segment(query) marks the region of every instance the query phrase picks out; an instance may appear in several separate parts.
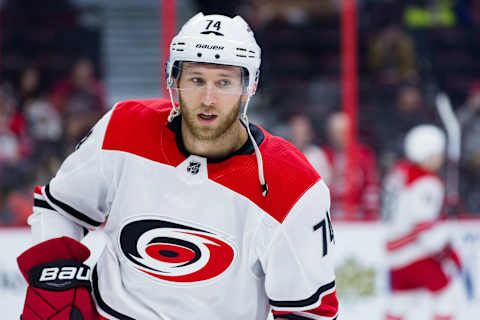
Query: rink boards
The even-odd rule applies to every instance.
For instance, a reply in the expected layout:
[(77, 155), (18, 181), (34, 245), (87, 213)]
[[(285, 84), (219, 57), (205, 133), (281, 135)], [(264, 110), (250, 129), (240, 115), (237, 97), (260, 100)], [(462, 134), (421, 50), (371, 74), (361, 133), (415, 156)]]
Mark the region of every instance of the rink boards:
[[(383, 247), (386, 229), (382, 223), (344, 223), (336, 222), (335, 227), (337, 288), (340, 300), (343, 320), (365, 319), (374, 320), (381, 320), (385, 294), (388, 290), (388, 282)], [(18, 319), (23, 303), (26, 284), (16, 265), (16, 257), (24, 250), (30, 246), (30, 235), (28, 229), (20, 228), (0, 228), (0, 241), (2, 252), (0, 256), (0, 310), (5, 313), (5, 319)], [(459, 251), (467, 271), (458, 278), (465, 290), (465, 309), (470, 314), (464, 315), (465, 319), (472, 318), (475, 309), (480, 307), (480, 220), (448, 222), (454, 236), (454, 245)], [(94, 254), (88, 262), (93, 263), (100, 252), (104, 242), (102, 232), (93, 232), (85, 239), (85, 243), (93, 249)]]

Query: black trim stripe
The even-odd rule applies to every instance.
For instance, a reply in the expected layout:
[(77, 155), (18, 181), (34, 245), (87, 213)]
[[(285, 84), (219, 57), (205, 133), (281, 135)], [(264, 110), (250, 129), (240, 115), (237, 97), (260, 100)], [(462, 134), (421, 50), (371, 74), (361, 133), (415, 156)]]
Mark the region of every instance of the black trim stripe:
[(101, 309), (110, 315), (118, 319), (123, 320), (135, 320), (135, 319), (125, 315), (113, 309), (105, 303), (100, 294), (98, 284), (98, 280), (97, 267), (95, 264), (95, 266), (92, 273), (92, 277), (93, 293), (98, 304)]
[(307, 318), (305, 317), (292, 314), (283, 314), (281, 315), (274, 315), (274, 319), (281, 318), (281, 319), (298, 320), (311, 320), (311, 318)]
[[(274, 315), (274, 319), (279, 318), (283, 319), (296, 320), (310, 320), (313, 318), (309, 318), (297, 315), (291, 314), (283, 314), (281, 315)], [(333, 320), (337, 320), (338, 316), (334, 317), (336, 318), (330, 319)]]
[(98, 221), (92, 219), (86, 215), (75, 209), (67, 204), (60, 201), (54, 198), (51, 194), (49, 189), (49, 185), (48, 183), (45, 187), (45, 193), (48, 199), (54, 204), (59, 207), (67, 213), (80, 220), (92, 226), (96, 227), (100, 226), (102, 222), (98, 222)]
[(333, 281), (329, 283), (320, 287), (313, 295), (307, 298), (302, 300), (292, 301), (283, 301), (269, 300), (271, 305), (274, 307), (304, 307), (315, 304), (318, 301), (321, 294), (335, 287), (335, 281)]
[(49, 205), (47, 201), (39, 199), (34, 199), (33, 207), (38, 207), (47, 209), (51, 210), (55, 210), (54, 208)]

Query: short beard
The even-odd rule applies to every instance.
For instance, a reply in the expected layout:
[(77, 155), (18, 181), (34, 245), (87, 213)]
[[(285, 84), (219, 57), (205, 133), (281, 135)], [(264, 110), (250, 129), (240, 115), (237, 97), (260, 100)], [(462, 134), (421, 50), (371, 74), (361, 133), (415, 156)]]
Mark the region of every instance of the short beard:
[[(224, 119), (217, 119), (222, 121), (217, 127), (213, 128), (202, 128), (196, 121), (197, 113), (201, 108), (185, 112), (186, 108), (181, 107), (186, 105), (179, 94), (179, 105), (181, 110), (181, 114), (185, 124), (190, 132), (196, 139), (205, 141), (209, 141), (217, 139), (232, 129), (236, 121), (238, 121), (241, 108), (241, 97), (235, 104), (236, 106), (233, 111), (228, 114), (226, 114)], [(210, 109), (207, 107), (202, 105), (206, 109)]]

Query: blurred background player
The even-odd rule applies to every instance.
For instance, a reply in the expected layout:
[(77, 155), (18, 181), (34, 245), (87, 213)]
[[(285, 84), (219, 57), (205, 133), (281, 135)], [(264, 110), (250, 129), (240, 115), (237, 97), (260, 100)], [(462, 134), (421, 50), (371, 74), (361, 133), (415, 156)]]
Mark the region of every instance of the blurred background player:
[(449, 235), (440, 222), (446, 187), (438, 174), (443, 165), (446, 140), (444, 133), (434, 125), (419, 125), (410, 130), (406, 135), (404, 145), (406, 160), (401, 160), (387, 176), (385, 182), (384, 214), (389, 222), (389, 226), (386, 247), (390, 272), (391, 295), (385, 320), (399, 320), (418, 319), (422, 317), (417, 313), (418, 298), (417, 294), (427, 292), (431, 298), (432, 306), (432, 320), (454, 320), (457, 293), (452, 281), (452, 275), (448, 271), (448, 266), (453, 264), (457, 269), (461, 269), (461, 263), (449, 240)]

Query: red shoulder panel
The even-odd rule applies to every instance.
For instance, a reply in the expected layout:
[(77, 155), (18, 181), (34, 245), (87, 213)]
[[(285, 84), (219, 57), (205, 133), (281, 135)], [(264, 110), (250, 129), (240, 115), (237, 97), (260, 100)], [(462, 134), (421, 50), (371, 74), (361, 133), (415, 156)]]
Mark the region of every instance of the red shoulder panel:
[(411, 185), (412, 184), (419, 179), (425, 177), (431, 177), (436, 179), (440, 178), (434, 173), (411, 162), (407, 161), (401, 161), (397, 166), (398, 169), (403, 171), (405, 175), (406, 179), (405, 182), (407, 186)]
[(300, 151), (283, 139), (272, 136), (262, 129), (265, 138), (260, 147), (263, 160), (265, 178), (269, 189), (268, 195), (263, 197), (258, 175), (258, 169), (255, 154), (236, 156), (217, 164), (209, 164), (209, 178), (214, 181), (246, 197), (281, 223), (285, 218), (290, 210), (303, 194), (321, 178)]
[(108, 125), (103, 143), (102, 148), (106, 150), (115, 150), (128, 152), (158, 162), (175, 166), (182, 162), (185, 158), (178, 150), (176, 146), (174, 133), (167, 128), (167, 118), (171, 108), (171, 104), (169, 100), (163, 99), (151, 99), (147, 100), (132, 100), (123, 102), (117, 105), (112, 115)]
[[(208, 163), (209, 178), (214, 181), (246, 197), (269, 214), (280, 223), (284, 220), (290, 210), (301, 196), (320, 179), (318, 174), (299, 150), (283, 139), (272, 136), (262, 129), (265, 138), (260, 147), (264, 164), (264, 173), (269, 189), (267, 197), (263, 197), (258, 177), (258, 170), (255, 153), (248, 155), (237, 155), (219, 163)], [(167, 126), (167, 119), (171, 106), (170, 101), (162, 99), (136, 100), (123, 102), (116, 107), (112, 115), (105, 134), (103, 149), (123, 151), (165, 164), (177, 166), (186, 159), (176, 147), (175, 135)]]

